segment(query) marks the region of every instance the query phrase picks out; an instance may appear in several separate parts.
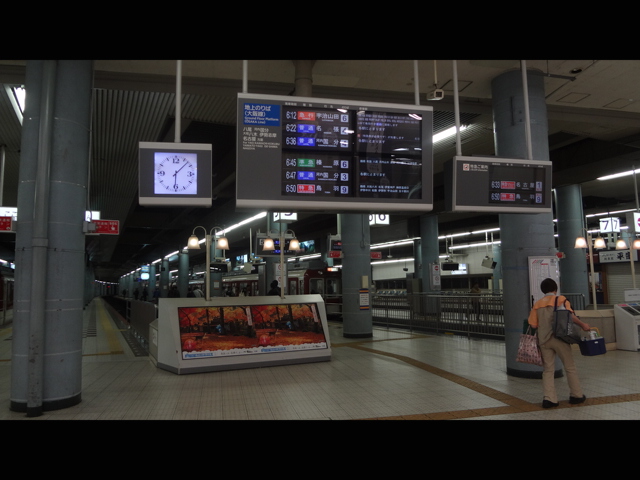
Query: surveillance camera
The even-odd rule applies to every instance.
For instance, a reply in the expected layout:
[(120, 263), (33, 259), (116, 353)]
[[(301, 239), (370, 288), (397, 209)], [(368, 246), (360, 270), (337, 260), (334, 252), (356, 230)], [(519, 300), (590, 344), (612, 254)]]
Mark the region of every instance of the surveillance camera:
[(428, 93), (427, 96), (428, 101), (429, 100), (440, 100), (444, 98), (444, 90), (440, 89), (436, 89)]

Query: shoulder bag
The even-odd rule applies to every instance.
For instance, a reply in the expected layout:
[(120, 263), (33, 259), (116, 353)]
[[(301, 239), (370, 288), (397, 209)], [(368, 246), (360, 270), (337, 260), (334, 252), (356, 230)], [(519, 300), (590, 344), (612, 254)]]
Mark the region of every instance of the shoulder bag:
[(556, 296), (554, 308), (553, 333), (555, 337), (569, 344), (579, 343), (581, 339), (580, 329), (572, 320), (573, 311), (565, 309), (559, 310), (557, 305), (558, 297)]

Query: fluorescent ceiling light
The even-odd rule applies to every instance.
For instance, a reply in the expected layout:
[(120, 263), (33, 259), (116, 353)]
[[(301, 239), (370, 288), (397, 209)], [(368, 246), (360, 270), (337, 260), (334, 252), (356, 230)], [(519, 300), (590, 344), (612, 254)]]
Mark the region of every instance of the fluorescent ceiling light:
[(448, 246), (449, 250), (454, 250), (460, 249), (477, 247), (491, 245), (496, 244), (501, 244), (501, 241), (496, 241), (492, 242), (485, 242), (481, 243), (469, 244), (453, 246)]
[(597, 178), (597, 180), (601, 180), (601, 181), (613, 179), (631, 175), (635, 173), (640, 173), (640, 169), (635, 169), (637, 170), (632, 170), (619, 173), (600, 177)]
[(6, 85), (5, 89), (9, 98), (9, 100), (12, 105), (16, 115), (21, 125), (22, 124), (23, 118), (23, 114), (25, 106), (25, 102), (26, 92), (23, 86), (10, 86)]
[[(456, 128), (455, 126), (438, 133), (433, 136), (433, 143), (435, 143), (456, 134)], [(460, 128), (460, 132), (464, 131), (467, 128), (463, 124)]]
[(409, 262), (413, 262), (415, 258), (401, 258), (403, 259), (386, 260), (371, 262), (371, 265), (376, 265), (390, 263)]
[(406, 240), (392, 242), (380, 243), (381, 244), (370, 245), (370, 249), (390, 248), (399, 246), (413, 244), (413, 243), (415, 239), (410, 239)]

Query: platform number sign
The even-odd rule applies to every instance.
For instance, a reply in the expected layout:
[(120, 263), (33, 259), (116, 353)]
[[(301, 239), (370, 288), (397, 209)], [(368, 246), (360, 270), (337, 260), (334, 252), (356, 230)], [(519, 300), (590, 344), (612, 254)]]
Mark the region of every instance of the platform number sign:
[(616, 217), (611, 217), (609, 218), (603, 218), (599, 220), (600, 230), (601, 233), (620, 233), (620, 219)]

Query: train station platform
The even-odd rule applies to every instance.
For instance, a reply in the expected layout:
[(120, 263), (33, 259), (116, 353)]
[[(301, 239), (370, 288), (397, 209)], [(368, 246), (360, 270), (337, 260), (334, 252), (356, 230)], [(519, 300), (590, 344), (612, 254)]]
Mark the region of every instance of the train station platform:
[(575, 355), (579, 373), (587, 399), (583, 405), (570, 405), (565, 377), (556, 379), (561, 406), (551, 409), (542, 409), (542, 380), (511, 377), (506, 374), (505, 345), (503, 341), (442, 334), (420, 334), (376, 328), (369, 339), (344, 339), (341, 323), (329, 323), (333, 358), (328, 362), (184, 375), (178, 375), (156, 368), (144, 350), (137, 347), (121, 318), (100, 298), (95, 298), (85, 309), (84, 317), (82, 402), (77, 405), (29, 419), (24, 413), (10, 412), (11, 358), (11, 324), (0, 326), (0, 420), (23, 420), (40, 422), (46, 420), (343, 420), (640, 420), (640, 352), (614, 350), (593, 358)]

